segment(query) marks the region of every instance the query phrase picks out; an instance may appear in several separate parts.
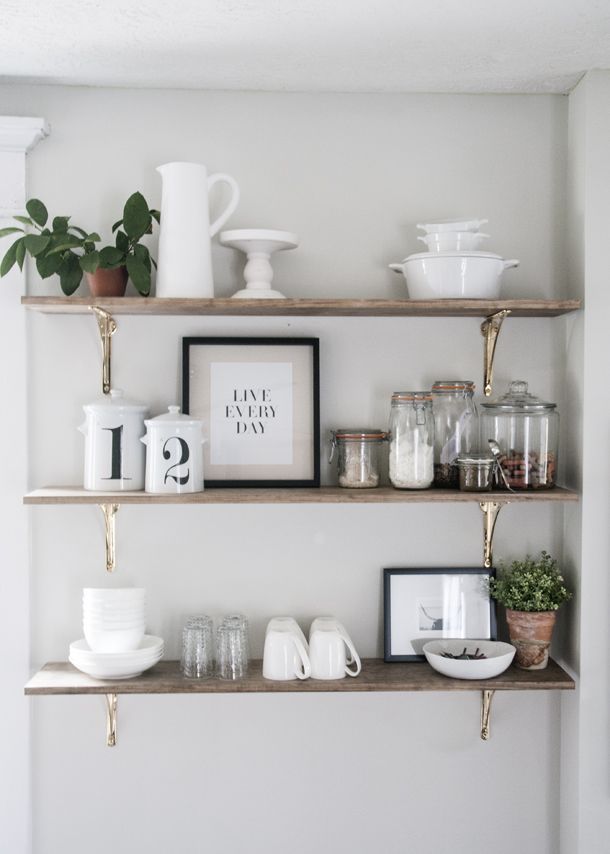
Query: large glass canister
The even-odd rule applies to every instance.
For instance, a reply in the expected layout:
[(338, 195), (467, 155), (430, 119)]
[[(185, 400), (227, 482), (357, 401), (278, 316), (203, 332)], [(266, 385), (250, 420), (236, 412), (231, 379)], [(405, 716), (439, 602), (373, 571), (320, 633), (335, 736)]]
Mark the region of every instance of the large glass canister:
[[(559, 419), (556, 404), (545, 401), (529, 393), (527, 381), (512, 381), (507, 392), (497, 400), (481, 403), (481, 448), (488, 446), (490, 440), (495, 441), (500, 448), (499, 461), (509, 486), (514, 489), (536, 489), (553, 487), (556, 483)], [(501, 489), (505, 485), (500, 481), (498, 485)]]
[(478, 416), (474, 399), (475, 383), (467, 380), (439, 380), (432, 385), (432, 394), (435, 434), (434, 445), (434, 485), (441, 487), (459, 488), (459, 472), (455, 461), (458, 456), (474, 451), (478, 442)]
[(391, 483), (395, 488), (410, 489), (423, 489), (432, 485), (434, 474), (433, 456), (434, 434), (434, 422), (432, 408), (432, 397), (430, 391), (406, 391), (393, 393), (391, 401), (390, 428), (389, 473)]
[(349, 488), (373, 488), (379, 486), (379, 450), (381, 445), (387, 438), (387, 432), (378, 429), (346, 428), (331, 431), (331, 450), (329, 463), (337, 451), (338, 481), (340, 487)]

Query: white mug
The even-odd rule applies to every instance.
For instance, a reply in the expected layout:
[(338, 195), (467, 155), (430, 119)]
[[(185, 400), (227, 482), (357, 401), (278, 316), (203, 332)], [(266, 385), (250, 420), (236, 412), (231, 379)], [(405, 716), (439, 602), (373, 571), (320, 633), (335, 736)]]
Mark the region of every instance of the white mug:
[(284, 681), (309, 678), (311, 674), (311, 667), (308, 653), (298, 633), (287, 627), (279, 628), (270, 627), (266, 633), (263, 658), (263, 677), (272, 680)]
[(273, 617), (267, 625), (266, 632), (268, 632), (274, 629), (288, 629), (298, 635), (307, 651), (308, 651), (308, 642), (306, 637), (295, 618), (288, 616)]
[[(361, 672), (361, 662), (352, 640), (341, 623), (334, 618), (318, 618), (313, 621), (310, 631), (309, 648), (311, 667), (311, 678), (325, 680), (343, 679), (347, 675), (354, 677)], [(352, 669), (349, 665), (355, 665)]]

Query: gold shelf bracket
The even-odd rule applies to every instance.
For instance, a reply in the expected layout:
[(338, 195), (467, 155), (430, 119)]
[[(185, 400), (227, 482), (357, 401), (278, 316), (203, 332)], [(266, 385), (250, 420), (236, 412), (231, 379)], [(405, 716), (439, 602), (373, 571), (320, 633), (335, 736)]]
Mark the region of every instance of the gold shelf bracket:
[(484, 689), (481, 695), (481, 725), (480, 736), (482, 740), (487, 741), (490, 737), (490, 725), (491, 707), (494, 694), (494, 690)]
[(113, 572), (116, 566), (116, 557), (115, 518), (120, 506), (119, 504), (107, 503), (99, 505), (104, 517), (105, 531), (106, 572)]
[(507, 502), (483, 501), (478, 503), (483, 514), (484, 539), (483, 542), (484, 566), (489, 569), (492, 565), (492, 550), (494, 531), (498, 515), (502, 507)]
[(504, 309), (499, 311), (488, 317), (481, 325), (481, 332), (485, 340), (484, 345), (484, 392), (485, 396), (490, 396), (492, 392), (493, 368), (495, 352), (498, 337), (503, 321), (512, 312), (508, 309)]
[(117, 717), (118, 695), (114, 693), (105, 694), (106, 706), (106, 742), (108, 747), (112, 747), (116, 746), (117, 730)]
[(109, 394), (111, 387), (111, 338), (117, 330), (117, 324), (113, 317), (105, 310), (96, 306), (91, 306), (91, 311), (95, 312), (102, 344), (102, 355), (103, 359), (102, 374), (102, 388), (104, 394)]

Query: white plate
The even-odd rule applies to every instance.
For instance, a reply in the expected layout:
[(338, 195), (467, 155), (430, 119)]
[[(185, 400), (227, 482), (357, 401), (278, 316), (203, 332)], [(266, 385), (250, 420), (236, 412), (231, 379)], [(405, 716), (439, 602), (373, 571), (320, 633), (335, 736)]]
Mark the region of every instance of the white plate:
[(129, 665), (115, 665), (104, 667), (97, 666), (93, 664), (86, 663), (69, 656), (69, 661), (79, 670), (94, 678), (103, 680), (108, 679), (116, 680), (134, 678), (138, 676), (155, 665), (161, 659), (156, 659), (147, 664), (139, 664), (135, 668), (133, 664)]
[[(423, 645), (423, 651), (429, 664), (440, 673), (451, 678), (476, 680), (491, 678), (500, 674), (508, 668), (515, 654), (515, 647), (510, 644), (496, 641), (472, 639), (444, 639), (427, 642)], [(453, 655), (460, 655), (465, 648), (468, 654), (475, 654), (477, 649), (487, 657), (468, 660), (443, 657), (443, 653), (449, 653)]]
[(162, 638), (149, 635), (145, 635), (137, 648), (133, 650), (125, 652), (109, 653), (99, 653), (92, 651), (84, 638), (70, 644), (70, 654), (79, 657), (83, 656), (91, 660), (119, 662), (132, 661), (138, 661), (154, 655), (160, 652), (162, 654), (164, 647), (164, 642)]

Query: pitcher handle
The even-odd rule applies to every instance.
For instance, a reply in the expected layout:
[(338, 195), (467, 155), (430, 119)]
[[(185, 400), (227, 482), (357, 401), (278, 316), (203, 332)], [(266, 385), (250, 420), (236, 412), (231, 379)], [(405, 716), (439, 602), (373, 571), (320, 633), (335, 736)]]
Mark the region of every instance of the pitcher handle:
[(296, 673), (297, 678), (303, 680), (309, 678), (311, 675), (311, 665), (310, 660), (302, 640), (295, 634), (293, 634), (292, 638), (302, 663), (303, 671), (297, 670)]
[[(361, 671), (361, 660), (349, 635), (341, 623), (338, 623), (338, 630), (341, 637), (348, 649), (350, 654), (350, 658), (345, 669), (347, 675), (354, 677), (358, 676)], [(355, 664), (355, 670), (350, 669), (349, 664)]]
[(228, 174), (220, 173), (216, 173), (208, 177), (208, 193), (214, 184), (220, 182), (225, 182), (232, 188), (232, 197), (226, 208), (216, 219), (210, 226), (210, 238), (215, 235), (235, 210), (239, 202), (240, 194), (239, 188), (234, 178)]

